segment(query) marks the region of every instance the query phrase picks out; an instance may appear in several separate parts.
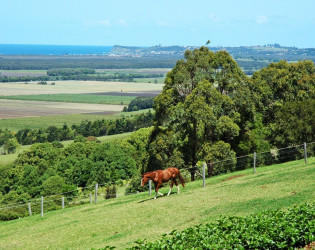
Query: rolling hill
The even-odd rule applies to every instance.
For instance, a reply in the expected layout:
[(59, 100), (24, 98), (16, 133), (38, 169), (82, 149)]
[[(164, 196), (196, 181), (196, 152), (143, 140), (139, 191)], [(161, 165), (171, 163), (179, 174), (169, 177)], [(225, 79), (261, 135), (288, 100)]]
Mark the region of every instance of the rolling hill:
[[(256, 168), (256, 174), (250, 169), (210, 178), (206, 180), (206, 187), (202, 188), (202, 181), (188, 182), (185, 189), (181, 188), (182, 194), (173, 193), (168, 197), (161, 197), (155, 200), (147, 193), (143, 193), (106, 200), (102, 196), (97, 204), (88, 204), (45, 213), (43, 218), (37, 214), (33, 216), (6, 222), (0, 222), (0, 249), (39, 249), (43, 248), (66, 249), (71, 248), (78, 249), (101, 248), (107, 246), (115, 246), (120, 249), (131, 247), (137, 239), (145, 239), (153, 241), (159, 238), (162, 234), (170, 232), (175, 229), (182, 230), (188, 227), (209, 222), (213, 222), (222, 215), (229, 216), (243, 216), (269, 209), (279, 209), (307, 202), (314, 201), (315, 193), (315, 158), (309, 158), (307, 164), (302, 160), (265, 167)], [(167, 186), (160, 190), (165, 194), (168, 190)]]

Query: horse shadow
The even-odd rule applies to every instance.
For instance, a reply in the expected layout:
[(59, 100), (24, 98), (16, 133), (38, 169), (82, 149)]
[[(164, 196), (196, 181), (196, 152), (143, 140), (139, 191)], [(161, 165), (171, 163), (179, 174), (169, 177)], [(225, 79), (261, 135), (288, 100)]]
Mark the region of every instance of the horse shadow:
[[(152, 200), (154, 200), (154, 197), (150, 198), (152, 197), (145, 199), (138, 202), (138, 203), (142, 203)], [(157, 199), (168, 197), (167, 194), (163, 194), (163, 196), (157, 196), (156, 200)], [(170, 193), (170, 195), (169, 196), (177, 194), (175, 193)]]

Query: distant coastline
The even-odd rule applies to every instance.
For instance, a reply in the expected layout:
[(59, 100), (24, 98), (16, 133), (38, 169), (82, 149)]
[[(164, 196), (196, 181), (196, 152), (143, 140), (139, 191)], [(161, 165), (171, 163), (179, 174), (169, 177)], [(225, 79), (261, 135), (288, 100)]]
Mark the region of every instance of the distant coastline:
[(112, 48), (112, 46), (95, 46), (73, 45), (41, 45), (19, 44), (0, 44), (0, 56), (3, 55), (89, 55), (98, 54), (96, 55), (104, 54), (108, 54)]

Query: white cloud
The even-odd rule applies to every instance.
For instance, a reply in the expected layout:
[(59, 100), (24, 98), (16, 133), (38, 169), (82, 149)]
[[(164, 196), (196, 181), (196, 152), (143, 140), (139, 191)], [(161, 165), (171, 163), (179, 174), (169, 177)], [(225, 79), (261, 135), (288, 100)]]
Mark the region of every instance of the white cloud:
[(219, 22), (219, 18), (215, 15), (214, 14), (210, 14), (209, 17), (211, 21), (215, 22)]
[(111, 26), (111, 25), (110, 21), (106, 19), (107, 20), (83, 20), (83, 25), (88, 27), (92, 27), (101, 26), (107, 27)]
[(256, 19), (256, 23), (260, 24), (267, 23), (268, 22), (268, 18), (265, 16), (257, 16)]
[(158, 20), (160, 21), (157, 21), (157, 25), (163, 27), (167, 27), (170, 25), (168, 23), (162, 20)]
[(129, 25), (124, 19), (121, 19), (117, 20), (118, 24), (122, 25), (123, 26), (129, 26)]

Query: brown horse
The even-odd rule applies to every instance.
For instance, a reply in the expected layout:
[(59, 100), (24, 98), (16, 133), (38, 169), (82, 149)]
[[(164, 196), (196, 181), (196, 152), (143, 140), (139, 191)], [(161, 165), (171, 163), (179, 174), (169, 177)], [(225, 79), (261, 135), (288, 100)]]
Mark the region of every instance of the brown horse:
[(170, 189), (167, 195), (169, 196), (171, 192), (174, 182), (177, 187), (178, 191), (179, 194), (180, 192), (177, 179), (178, 176), (180, 180), (183, 187), (185, 187), (185, 183), (184, 179), (180, 173), (179, 169), (177, 168), (172, 167), (164, 170), (158, 170), (150, 172), (145, 173), (142, 175), (141, 186), (143, 186), (149, 181), (147, 180), (151, 180), (154, 182), (155, 188), (155, 200), (157, 197), (157, 193), (158, 193), (162, 196), (164, 195), (158, 191), (161, 185), (166, 182), (170, 180), (171, 180)]

